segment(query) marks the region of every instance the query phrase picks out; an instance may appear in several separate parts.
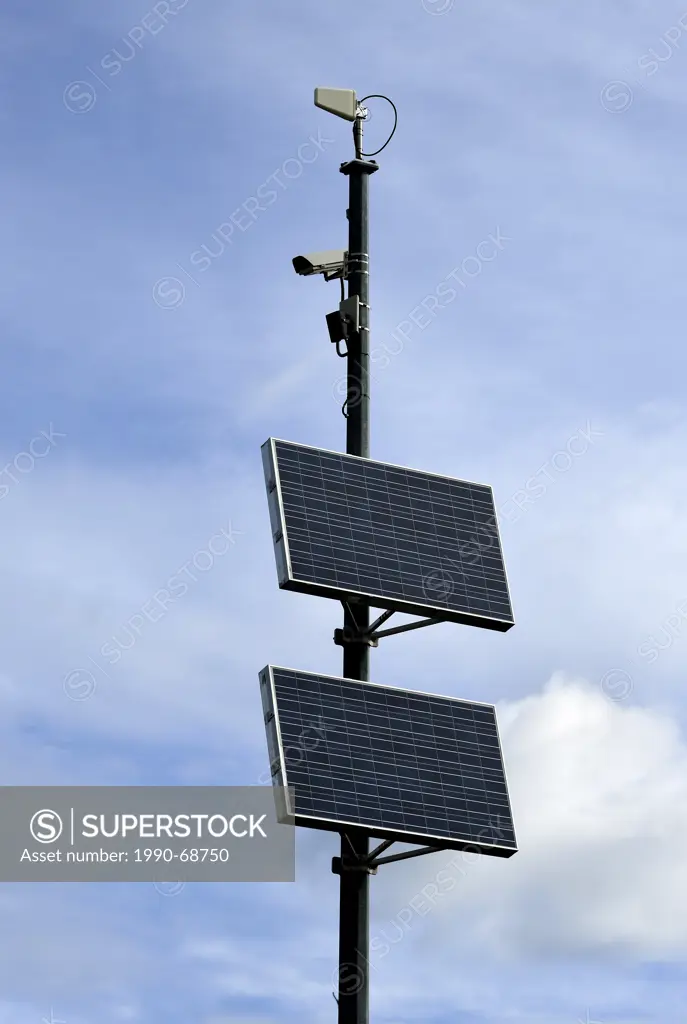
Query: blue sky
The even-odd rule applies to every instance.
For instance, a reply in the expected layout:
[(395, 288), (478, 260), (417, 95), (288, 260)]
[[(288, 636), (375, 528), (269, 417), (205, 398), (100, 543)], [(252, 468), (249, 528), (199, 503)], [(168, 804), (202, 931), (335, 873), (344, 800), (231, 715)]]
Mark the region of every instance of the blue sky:
[[(456, 862), (454, 888), (426, 915), (411, 903), (448, 859), (443, 855), (386, 867), (373, 881), (372, 1018), (384, 1024), (592, 1024), (673, 1024), (684, 1019), (687, 887), (681, 847), (687, 836), (687, 704), (683, 695), (687, 578), (683, 300), (684, 292), (686, 11), (669, 0), (421, 2), (227, 5), (211, 0), (26, 5), (7, 0), (0, 15), (2, 264), (1, 547), (0, 765), (5, 784), (256, 784), (267, 765), (257, 674), (267, 662), (337, 674), (341, 656), (330, 640), (341, 614), (336, 603), (277, 591), (259, 448), (269, 435), (342, 450), (341, 375), (323, 320), (337, 302), (338, 286), (294, 277), (293, 254), (346, 245), (346, 182), (337, 167), (351, 155), (350, 126), (313, 108), (311, 91), (318, 83), (389, 95), (399, 108), (399, 128), (372, 181), (373, 457), (493, 485), (498, 505), (517, 626), (506, 635), (446, 625), (388, 640), (373, 654), (373, 680), (497, 703), (520, 850), (510, 861)], [(303, 832), (299, 836), (295, 885), (190, 885), (170, 897), (147, 885), (0, 885), (0, 1024), (93, 1024), (331, 1022), (338, 890), (329, 868), (337, 838)], [(142, 605), (223, 528), (235, 540), (113, 667), (98, 654)], [(277, 198), (219, 247), (217, 231), (270, 179)], [(458, 267), (465, 286), (427, 322), (416, 311)], [(371, 101), (366, 148), (381, 146), (392, 123), (385, 104)], [(78, 670), (92, 673), (93, 693), (81, 701), (63, 683)], [(495, 235), (505, 240), (492, 261), (477, 261)], [(193, 253), (216, 252), (201, 271)]]

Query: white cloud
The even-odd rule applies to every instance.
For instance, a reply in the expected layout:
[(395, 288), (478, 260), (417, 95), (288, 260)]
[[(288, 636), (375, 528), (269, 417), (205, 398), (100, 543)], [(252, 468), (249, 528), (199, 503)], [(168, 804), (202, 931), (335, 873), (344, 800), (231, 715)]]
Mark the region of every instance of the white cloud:
[[(430, 918), (425, 898), (423, 909), (437, 943), (436, 921), (441, 919), (440, 942), (450, 944), (458, 956), (465, 945), (505, 959), (526, 959), (605, 956), (617, 959), (656, 960), (682, 958), (687, 950), (687, 873), (681, 851), (687, 838), (687, 745), (674, 720), (650, 709), (622, 706), (607, 699), (597, 687), (556, 675), (541, 694), (499, 706), (499, 718), (519, 851), (507, 861), (454, 854), (452, 871), (457, 883), (452, 891), (435, 897), (436, 910)], [(413, 868), (402, 887), (410, 897), (435, 878), (440, 860)]]

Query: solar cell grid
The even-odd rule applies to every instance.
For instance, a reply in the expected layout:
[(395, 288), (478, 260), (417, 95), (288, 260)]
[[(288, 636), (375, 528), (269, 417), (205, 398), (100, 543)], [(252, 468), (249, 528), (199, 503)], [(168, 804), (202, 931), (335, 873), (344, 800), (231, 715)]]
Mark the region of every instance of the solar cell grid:
[(505, 631), (513, 621), (492, 493), (490, 487), (271, 439), (262, 447), (281, 587), (333, 597), (349, 594), (366, 595), (376, 606), (430, 616), (439, 613), (448, 619)]
[[(295, 787), (295, 823), (337, 830), (344, 825), (357, 826), (383, 839), (393, 832), (404, 841), (459, 848), (477, 844), (484, 852), (507, 857), (517, 850), (494, 710), (491, 706), (404, 691), (389, 687), (268, 666), (261, 674), (263, 704), (268, 714), (275, 713), (268, 726), (271, 757), (276, 750), (282, 769), (281, 784)], [(317, 742), (303, 743), (304, 728), (309, 728)]]

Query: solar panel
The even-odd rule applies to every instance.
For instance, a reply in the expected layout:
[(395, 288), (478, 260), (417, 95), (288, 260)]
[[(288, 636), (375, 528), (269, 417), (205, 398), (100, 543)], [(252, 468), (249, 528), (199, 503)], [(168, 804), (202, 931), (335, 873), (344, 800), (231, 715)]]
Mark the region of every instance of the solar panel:
[(492, 492), (489, 486), (437, 475), (269, 438), (262, 450), (280, 588), (338, 599), (365, 599), (375, 607), (505, 631), (514, 623)]
[(336, 831), (361, 831), (378, 838), (460, 850), (471, 848), (493, 856), (510, 857), (517, 849), (494, 706), (401, 689), (389, 686), (269, 666), (259, 673), (273, 784), (294, 789), (277, 812), (280, 820), (292, 814), (297, 825)]

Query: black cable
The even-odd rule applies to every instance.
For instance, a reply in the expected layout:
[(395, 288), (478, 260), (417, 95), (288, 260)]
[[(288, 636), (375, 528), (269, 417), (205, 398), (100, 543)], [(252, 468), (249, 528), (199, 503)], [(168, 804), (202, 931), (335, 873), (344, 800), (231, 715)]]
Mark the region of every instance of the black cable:
[(373, 98), (380, 98), (385, 100), (390, 103), (394, 112), (394, 125), (390, 134), (384, 145), (377, 150), (371, 153), (362, 153), (361, 155), (365, 157), (371, 157), (377, 155), (389, 144), (396, 130), (398, 119), (398, 115), (396, 106), (388, 97), (381, 94), (370, 94), (359, 101), (361, 105), (368, 99)]

